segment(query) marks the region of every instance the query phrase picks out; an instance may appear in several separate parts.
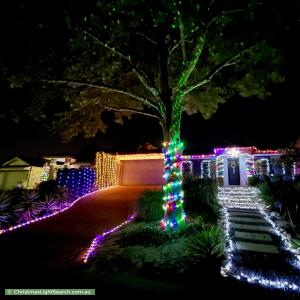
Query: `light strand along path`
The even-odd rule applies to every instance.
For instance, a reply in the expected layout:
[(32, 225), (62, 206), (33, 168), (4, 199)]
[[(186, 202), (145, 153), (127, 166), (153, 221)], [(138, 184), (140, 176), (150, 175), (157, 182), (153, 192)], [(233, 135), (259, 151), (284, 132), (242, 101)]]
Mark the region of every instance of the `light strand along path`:
[(226, 209), (228, 226), (227, 230), (229, 246), (227, 249), (231, 256), (230, 269), (229, 273), (238, 279), (269, 287), (300, 292), (300, 275), (299, 262), (296, 255), (288, 251), (268, 219), (266, 210), (263, 209), (264, 205), (263, 201), (259, 198), (257, 188), (251, 187), (224, 187), (219, 189), (218, 197), (223, 208)]
[[(0, 236), (0, 245), (1, 287), (6, 284), (31, 282), (31, 283), (43, 281), (51, 274), (56, 274), (59, 276), (73, 268), (77, 265), (79, 256), (90, 244), (95, 235), (113, 227), (121, 223), (127, 219), (128, 215), (133, 213), (136, 203), (144, 190), (157, 189), (161, 187), (153, 186), (117, 186), (97, 192), (82, 199), (68, 210), (54, 217), (33, 224), (20, 229)], [(52, 280), (55, 280), (56, 275), (52, 275)]]

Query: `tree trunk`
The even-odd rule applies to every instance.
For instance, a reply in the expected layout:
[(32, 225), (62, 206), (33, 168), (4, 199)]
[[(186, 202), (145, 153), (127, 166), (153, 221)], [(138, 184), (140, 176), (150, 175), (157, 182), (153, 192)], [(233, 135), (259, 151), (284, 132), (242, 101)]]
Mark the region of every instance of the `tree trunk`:
[(180, 127), (183, 102), (183, 94), (179, 93), (174, 98), (172, 104), (172, 118), (171, 127), (169, 133), (169, 139), (164, 142), (163, 152), (165, 158), (164, 163), (165, 167), (164, 172), (163, 196), (164, 206), (163, 204), (164, 212), (164, 217), (161, 223), (161, 227), (165, 229), (175, 229), (184, 223), (185, 217), (183, 206), (183, 198), (184, 194), (182, 188), (182, 179), (183, 181), (181, 165), (182, 160), (183, 144), (180, 140)]

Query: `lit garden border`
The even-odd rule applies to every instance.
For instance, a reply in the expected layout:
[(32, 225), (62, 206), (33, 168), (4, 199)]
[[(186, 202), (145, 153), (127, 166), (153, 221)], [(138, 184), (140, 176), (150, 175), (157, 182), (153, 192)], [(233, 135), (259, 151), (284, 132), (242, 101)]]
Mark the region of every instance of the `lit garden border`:
[(71, 203), (69, 206), (59, 210), (53, 213), (39, 217), (29, 221), (13, 226), (10, 227), (6, 229), (0, 229), (0, 235), (3, 234), (10, 232), (29, 225), (49, 218), (59, 214), (67, 210), (73, 206), (76, 203), (83, 198), (93, 194), (97, 192), (105, 190), (110, 188), (114, 188), (116, 186), (113, 186), (109, 187), (97, 190), (86, 194), (82, 196), (81, 196)]
[(136, 214), (131, 214), (133, 215), (128, 216), (127, 220), (111, 229), (107, 231), (105, 231), (101, 234), (96, 235), (96, 236), (92, 241), (89, 247), (83, 256), (82, 259), (84, 263), (87, 263), (91, 256), (93, 255), (100, 244), (104, 239), (106, 236), (118, 230), (118, 229), (134, 220)]
[[(262, 275), (252, 272), (239, 271), (233, 270), (234, 265), (233, 262), (233, 253), (236, 249), (235, 250), (234, 244), (230, 236), (230, 229), (229, 214), (225, 205), (223, 206), (222, 212), (225, 241), (225, 252), (227, 257), (225, 266), (221, 268), (221, 275), (225, 277), (230, 276), (238, 280), (245, 281), (249, 283), (258, 284), (265, 287), (279, 289), (296, 292), (300, 293), (300, 285), (298, 285), (285, 279), (270, 279), (266, 278)], [(259, 205), (256, 200), (257, 208), (261, 213), (266, 220), (271, 224), (274, 234), (278, 236), (283, 243), (284, 249), (289, 252), (295, 257), (291, 264), (298, 269), (300, 269), (300, 255), (290, 245), (289, 240), (289, 236), (278, 226), (271, 220), (265, 210), (263, 205)], [(219, 190), (223, 190), (220, 187)], [(257, 191), (256, 189), (256, 197), (257, 195)]]

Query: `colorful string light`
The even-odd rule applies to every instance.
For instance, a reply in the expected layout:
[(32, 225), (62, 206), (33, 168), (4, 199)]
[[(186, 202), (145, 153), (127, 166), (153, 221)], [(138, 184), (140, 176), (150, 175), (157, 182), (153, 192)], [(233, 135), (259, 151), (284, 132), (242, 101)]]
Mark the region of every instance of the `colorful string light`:
[(182, 153), (184, 145), (179, 139), (175, 139), (170, 142), (166, 141), (163, 145), (163, 148), (165, 167), (163, 178), (164, 178), (163, 193), (163, 199), (164, 203), (163, 207), (164, 211), (164, 217), (160, 224), (163, 229), (176, 229), (184, 222), (185, 218), (185, 214), (183, 208), (183, 200), (184, 194), (182, 188), (182, 180), (183, 180), (181, 167), (182, 159)]
[(105, 237), (121, 228), (123, 226), (129, 223), (134, 220), (135, 216), (135, 214), (133, 214), (129, 216), (126, 221), (111, 229), (107, 231), (105, 231), (101, 234), (96, 235), (96, 236), (92, 241), (88, 249), (85, 253), (82, 258), (84, 263), (87, 263), (90, 258), (95, 252), (97, 248), (98, 248), (100, 244), (104, 239)]

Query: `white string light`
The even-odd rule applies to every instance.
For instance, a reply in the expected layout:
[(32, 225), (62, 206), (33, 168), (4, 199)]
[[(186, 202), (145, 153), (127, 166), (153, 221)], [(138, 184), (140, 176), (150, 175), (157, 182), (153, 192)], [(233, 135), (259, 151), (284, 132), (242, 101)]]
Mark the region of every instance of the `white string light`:
[[(240, 270), (236, 268), (233, 261), (235, 248), (234, 243), (230, 235), (230, 226), (228, 208), (238, 208), (249, 209), (257, 208), (264, 218), (272, 227), (272, 232), (280, 238), (283, 243), (283, 249), (291, 253), (293, 260), (289, 262), (298, 269), (300, 269), (300, 257), (299, 252), (291, 247), (289, 235), (284, 232), (285, 231), (273, 222), (268, 215), (262, 200), (258, 196), (258, 192), (257, 188), (251, 187), (246, 188), (242, 187), (236, 188), (224, 187), (219, 189), (219, 196), (220, 204), (223, 206), (222, 211), (222, 216), (224, 231), (226, 260), (225, 264), (221, 269), (221, 275), (225, 277), (230, 276), (236, 278), (237, 280), (241, 280), (271, 288), (281, 289), (289, 291), (300, 292), (300, 285), (285, 278), (270, 279), (263, 275), (250, 271)], [(243, 198), (242, 193), (243, 189), (246, 195), (245, 200), (241, 202), (239, 200), (237, 205), (235, 205), (232, 196), (237, 194), (239, 199)], [(250, 198), (252, 202), (250, 205)], [(225, 195), (227, 190), (227, 196)]]

